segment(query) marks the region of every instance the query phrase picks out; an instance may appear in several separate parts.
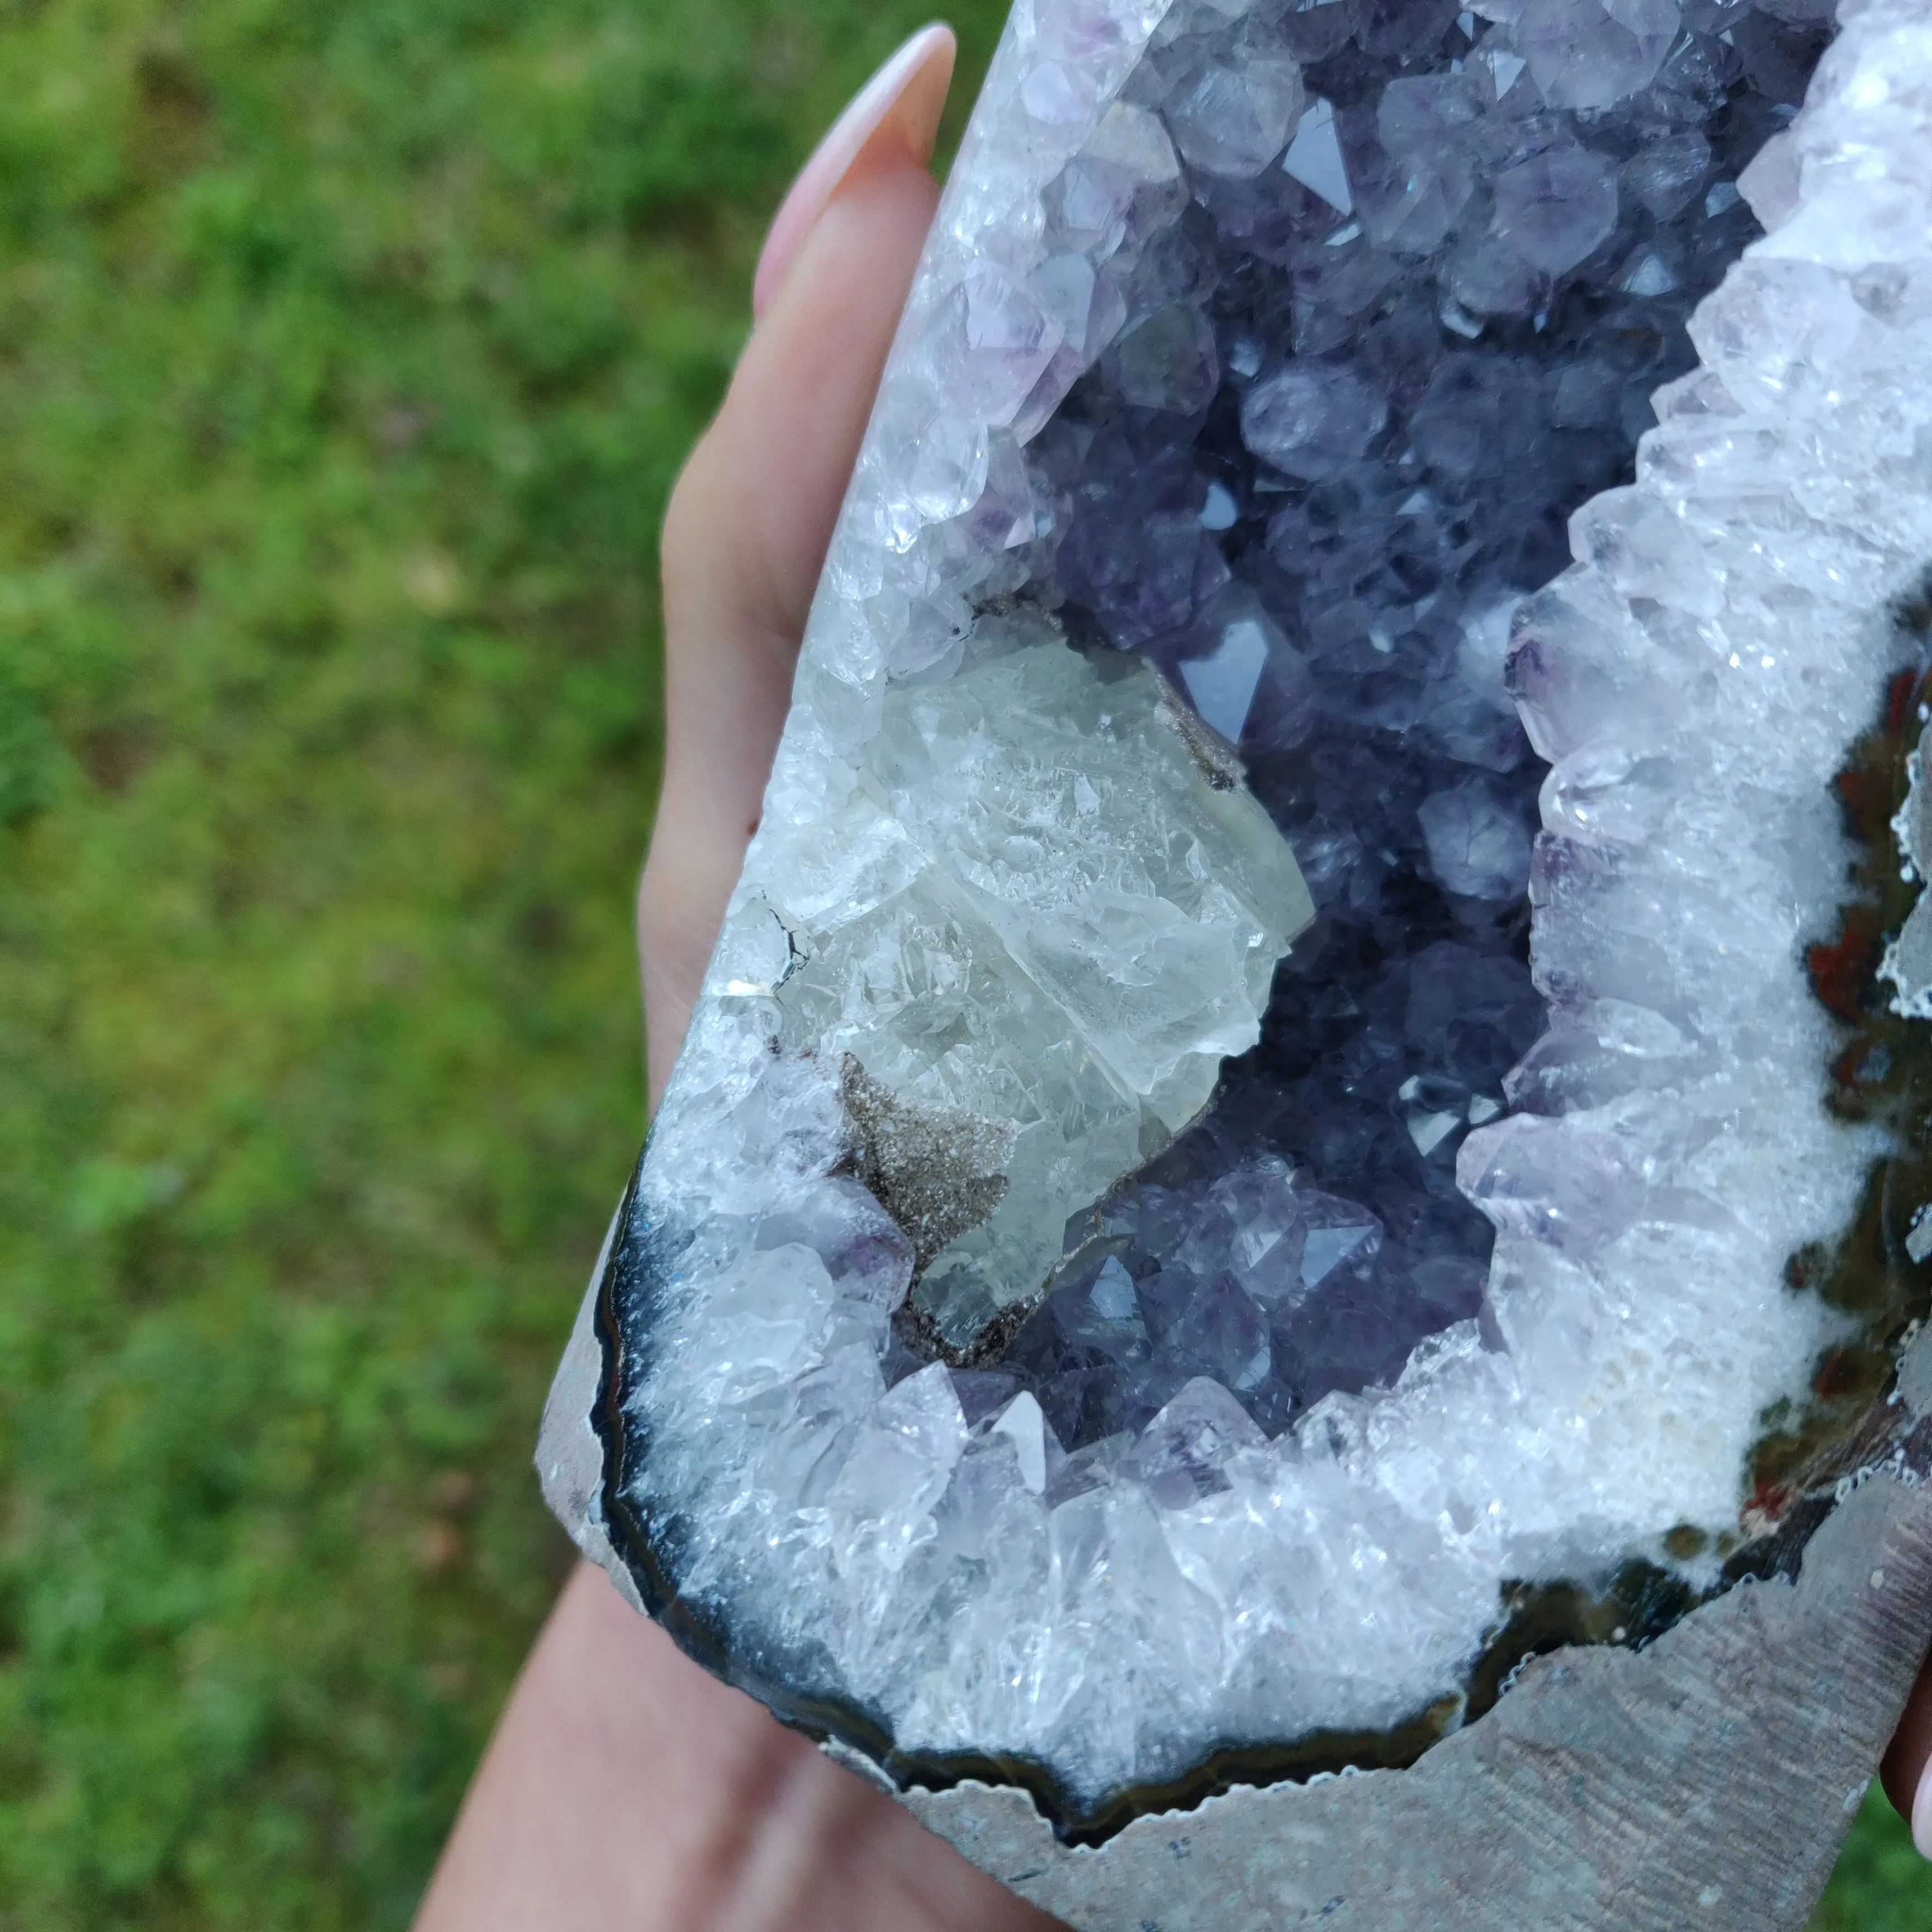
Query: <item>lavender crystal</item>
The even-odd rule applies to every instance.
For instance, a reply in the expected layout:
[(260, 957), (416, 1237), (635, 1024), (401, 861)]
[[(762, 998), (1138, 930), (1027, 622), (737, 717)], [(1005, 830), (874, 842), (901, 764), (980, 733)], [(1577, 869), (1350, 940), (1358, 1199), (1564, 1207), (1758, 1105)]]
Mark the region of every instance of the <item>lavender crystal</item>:
[[(1593, 494), (1628, 479), (1653, 391), (1693, 363), (1686, 321), (1758, 228), (1731, 183), (1792, 108), (1826, 38), (1822, 22), (1659, 0), (1532, 4), (1511, 21), (1423, 6), (1374, 11), (1341, 1), (1282, 14), (1169, 14), (1123, 97), (1174, 122), (1192, 196), (1138, 195), (1107, 266), (1132, 320), (1026, 451), (1030, 488), (1067, 538), (1040, 544), (1029, 592), (1106, 644), (1150, 654), (1246, 760), (1251, 785), (1300, 860), (1320, 913), (1280, 969), (1258, 1048), (1226, 1068), (1220, 1102), (1190, 1142), (1075, 1226), (1048, 1302), (1004, 1360), (1069, 1448), (1146, 1424), (1190, 1377), (1213, 1376), (1273, 1432), (1322, 1396), (1394, 1376), (1420, 1340), (1478, 1312), (1493, 1230), (1454, 1182), (1463, 1137), (1503, 1109), (1504, 1080), (1546, 1023), (1528, 968), (1528, 884), (1544, 764), (1530, 752), (1502, 678), (1510, 615), (1568, 561), (1568, 519)], [(1302, 104), (1287, 144), (1190, 147), (1186, 118), (1210, 76), (1301, 59)], [(1240, 1187), (1246, 1226), (1302, 1229), (1340, 1215), (1365, 1232), (1346, 1264), (1264, 1288), (1222, 1204)], [(1088, 1299), (1102, 1253), (1136, 1286), (1131, 1321), (1095, 1323)], [(1044, 200), (1064, 207), (1087, 163), (1076, 158)]]

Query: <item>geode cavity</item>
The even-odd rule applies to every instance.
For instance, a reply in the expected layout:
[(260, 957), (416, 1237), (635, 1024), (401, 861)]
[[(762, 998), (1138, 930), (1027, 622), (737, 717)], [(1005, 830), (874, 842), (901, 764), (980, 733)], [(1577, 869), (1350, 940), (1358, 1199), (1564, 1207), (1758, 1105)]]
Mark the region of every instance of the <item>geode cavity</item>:
[(1925, 639), (1898, 614), (1932, 558), (1930, 45), (1902, 27), (1880, 79), (1827, 51), (1832, 22), (1811, 0), (1501, 0), (1459, 13), (1450, 0), (1020, 0), (939, 213), (826, 566), (766, 806), (706, 986), (596, 1288), (603, 1357), (596, 1541), (687, 1648), (789, 1718), (926, 1780), (962, 1771), (1028, 1784), (1064, 1829), (1094, 1831), (1211, 1780), (1408, 1758), (1495, 1692), (1510, 1632), (1633, 1642), (1736, 1574), (1802, 1485), (1765, 1475), (1774, 1438), (1818, 1448), (1823, 1362), (1888, 1342), (1925, 1286), (1900, 1254), (1872, 1312), (1819, 1288), (1892, 1144), (1884, 1120), (1827, 1100), (1846, 1035), (1806, 970), (1843, 925), (1856, 854), (1831, 788), (1896, 674), (1923, 674)]

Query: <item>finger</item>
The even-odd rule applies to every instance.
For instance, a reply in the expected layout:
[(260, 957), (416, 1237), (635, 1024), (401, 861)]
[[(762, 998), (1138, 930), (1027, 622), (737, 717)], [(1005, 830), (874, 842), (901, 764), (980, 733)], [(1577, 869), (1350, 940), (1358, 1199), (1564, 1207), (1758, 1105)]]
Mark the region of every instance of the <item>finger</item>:
[(584, 1565), (573, 1578), (532, 1654), (417, 1922), (417, 1932), (1051, 1932), (1054, 1922), (1024, 1904), (921, 1828), (891, 1799), (830, 1764), (814, 1748), (681, 1656), (662, 1632), (631, 1612), (601, 1573)]
[(769, 305), (747, 347), (720, 414), (692, 456), (668, 507), (662, 543), (668, 705), (664, 779), (638, 906), (652, 1104), (668, 1073), (758, 811), (787, 704), (799, 638), (886, 353), (938, 196), (926, 164), (952, 68), (953, 40), (943, 28), (915, 38), (919, 57), (891, 101), (871, 103), (872, 122), (845, 164), (807, 230), (786, 242), (767, 290)]
[(1882, 1788), (1895, 1808), (1909, 1822), (1920, 1856), (1932, 1859), (1932, 1778), (1927, 1774), (1932, 1761), (1932, 1659), (1928, 1659), (1915, 1685), (1880, 1772)]
[(936, 22), (916, 32), (888, 59), (840, 116), (797, 177), (772, 222), (755, 272), (752, 296), (753, 315), (763, 317), (824, 208), (851, 176), (862, 155), (877, 142), (896, 140), (922, 166), (928, 161), (952, 76), (957, 46), (950, 28)]

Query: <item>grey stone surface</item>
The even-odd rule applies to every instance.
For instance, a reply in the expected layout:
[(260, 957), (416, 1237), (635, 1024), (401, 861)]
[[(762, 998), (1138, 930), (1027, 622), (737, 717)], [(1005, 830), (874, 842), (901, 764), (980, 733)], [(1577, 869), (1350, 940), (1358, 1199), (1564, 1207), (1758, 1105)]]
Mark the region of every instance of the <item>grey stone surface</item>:
[(601, 1496), (604, 1472), (604, 1448), (590, 1421), (604, 1371), (603, 1354), (596, 1330), (596, 1286), (604, 1274), (624, 1210), (621, 1204), (608, 1228), (566, 1349), (547, 1398), (535, 1460), (544, 1502), (588, 1559), (604, 1569), (632, 1606), (643, 1613), (644, 1606), (628, 1568), (617, 1556), (604, 1527)]
[(1932, 1618), (1932, 1496), (1889, 1475), (1859, 1486), (1814, 1538), (1798, 1579), (1745, 1586), (1694, 1614), (1640, 1654), (1616, 1648), (1562, 1652), (1533, 1662), (1491, 1714), (1437, 1747), (1411, 1769), (1229, 1793), (1191, 1812), (1142, 1818), (1096, 1851), (1058, 1845), (1022, 1793), (978, 1786), (908, 1794), (909, 1808), (977, 1864), (1081, 1932), (1270, 1932), (1317, 1924), (1330, 1932), (1798, 1932), (1806, 1923), (1915, 1676)]

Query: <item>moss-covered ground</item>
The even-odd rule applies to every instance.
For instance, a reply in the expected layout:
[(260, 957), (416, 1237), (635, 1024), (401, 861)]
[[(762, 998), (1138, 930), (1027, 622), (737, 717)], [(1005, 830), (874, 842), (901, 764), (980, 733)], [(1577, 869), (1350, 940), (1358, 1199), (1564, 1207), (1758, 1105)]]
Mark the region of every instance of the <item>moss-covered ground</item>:
[[(640, 1128), (628, 902), (658, 759), (653, 534), (674, 467), (718, 395), (739, 341), (761, 222), (818, 128), (922, 11), (902, 0), (16, 0), (0, 5), (0, 1929), (22, 1932), (400, 1928), (566, 1554), (537, 1502), (526, 1460), (544, 1384)], [(1875, 1805), (1862, 1816), (1823, 1924), (1869, 1931), (1932, 1923), (1932, 1890)], [(956, 9), (975, 80), (1000, 7)]]

